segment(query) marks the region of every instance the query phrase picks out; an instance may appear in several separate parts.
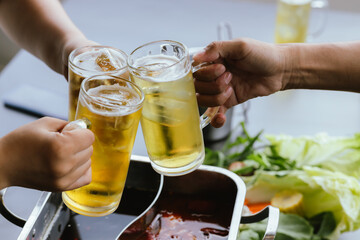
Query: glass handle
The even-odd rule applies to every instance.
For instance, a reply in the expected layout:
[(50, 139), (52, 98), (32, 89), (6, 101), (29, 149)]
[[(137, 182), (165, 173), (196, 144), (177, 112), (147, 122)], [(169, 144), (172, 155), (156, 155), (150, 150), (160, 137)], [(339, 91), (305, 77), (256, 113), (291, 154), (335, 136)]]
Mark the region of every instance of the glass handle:
[(200, 125), (202, 129), (206, 127), (211, 121), (213, 118), (218, 112), (220, 107), (209, 107), (200, 117)]
[[(232, 30), (231, 25), (227, 22), (220, 22), (217, 26), (217, 39), (220, 40), (230, 40), (233, 38), (232, 35)], [(209, 107), (200, 117), (200, 125), (202, 129), (206, 127), (211, 121), (213, 118), (218, 112), (220, 107)], [(193, 73), (197, 71), (203, 67), (204, 67), (209, 65), (213, 63), (206, 62), (204, 62), (192, 67), (193, 68)], [(190, 58), (198, 52), (202, 50), (204, 48), (193, 48), (191, 52), (190, 53)]]
[(328, 0), (312, 0), (311, 2), (311, 6), (312, 10), (319, 10), (319, 22), (318, 27), (308, 34), (309, 41), (310, 39), (311, 41), (314, 37), (315, 38), (321, 34), (325, 28), (327, 20), (328, 11), (327, 11), (329, 3), (328, 4)]
[(227, 22), (220, 22), (217, 27), (217, 37), (218, 41), (232, 40), (230, 39), (234, 38), (232, 36), (232, 30), (231, 25)]
[[(216, 107), (208, 107), (206, 111), (200, 116), (200, 126), (202, 129), (206, 127), (211, 121), (213, 118), (218, 112), (220, 107), (218, 106)], [(209, 65), (213, 63), (206, 62), (204, 62), (192, 67), (192, 71), (193, 73), (197, 71), (203, 67), (204, 67)]]
[(91, 123), (88, 119), (84, 118), (82, 119), (80, 119), (69, 122), (62, 130), (61, 132), (69, 131), (77, 129), (91, 129)]

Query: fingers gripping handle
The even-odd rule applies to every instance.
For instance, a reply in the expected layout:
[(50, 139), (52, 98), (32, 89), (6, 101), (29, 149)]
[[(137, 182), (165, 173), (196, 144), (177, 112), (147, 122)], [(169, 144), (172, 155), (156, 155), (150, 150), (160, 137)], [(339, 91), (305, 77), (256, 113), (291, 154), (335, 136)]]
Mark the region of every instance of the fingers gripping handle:
[[(209, 107), (200, 117), (200, 125), (202, 129), (206, 127), (211, 121), (213, 118), (218, 112), (220, 107)], [(193, 73), (197, 71), (206, 66), (210, 65), (212, 63), (206, 62), (204, 62), (197, 65), (192, 68)]]
[(74, 121), (69, 122), (62, 130), (62, 132), (69, 131), (77, 129), (91, 129), (91, 123), (88, 119), (84, 118), (83, 119), (79, 119)]
[(220, 107), (208, 107), (204, 114), (200, 116), (200, 125), (202, 129), (206, 127), (211, 121), (213, 118), (218, 112)]
[[(5, 189), (0, 190), (0, 214), (6, 219), (12, 223), (22, 228), (26, 224), (26, 220), (21, 218), (17, 216), (8, 209), (5, 205), (4, 199), (6, 191), (6, 187)], [(91, 125), (90, 121), (87, 119), (80, 119), (70, 122), (63, 128), (61, 132), (74, 130), (77, 129), (86, 129), (84, 128), (90, 129)]]

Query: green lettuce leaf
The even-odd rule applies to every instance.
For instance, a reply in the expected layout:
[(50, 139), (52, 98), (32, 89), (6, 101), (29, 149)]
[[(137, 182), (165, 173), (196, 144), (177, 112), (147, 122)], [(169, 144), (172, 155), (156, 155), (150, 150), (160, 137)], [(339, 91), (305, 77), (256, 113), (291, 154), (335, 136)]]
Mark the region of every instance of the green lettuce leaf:
[[(326, 212), (316, 216), (312, 219), (308, 220), (300, 216), (293, 214), (286, 214), (280, 213), (279, 224), (276, 235), (275, 240), (319, 240), (326, 239), (334, 230), (336, 226), (332, 212)], [(251, 224), (241, 225), (239, 233), (237, 239), (261, 240), (263, 238), (267, 224), (267, 220), (265, 220), (260, 222)], [(313, 226), (317, 226), (315, 230)]]
[[(308, 221), (301, 217), (293, 214), (284, 214), (280, 213), (279, 224), (276, 235), (276, 240), (286, 240), (284, 239), (293, 240), (311, 240), (314, 235), (314, 230)], [(240, 226), (240, 232), (238, 235), (238, 239), (249, 239), (251, 237), (255, 240), (261, 240), (264, 236), (267, 223), (267, 220), (256, 223), (248, 224)]]
[(286, 189), (290, 189), (301, 192), (304, 197), (304, 210), (306, 218), (310, 218), (325, 212), (332, 212), (336, 223), (336, 228), (331, 234), (327, 233), (326, 239), (337, 239), (342, 232), (357, 230), (360, 226), (360, 186), (357, 179), (339, 172), (334, 172), (316, 167), (304, 166), (303, 170), (287, 171), (280, 172), (274, 171), (257, 171), (255, 175), (250, 177), (242, 177), (247, 184), (247, 198), (259, 202), (270, 201), (275, 193)]
[(296, 161), (297, 167), (310, 166), (317, 166), (321, 168), (346, 174), (360, 179), (360, 133), (350, 137), (332, 137), (323, 132), (314, 136), (293, 137), (286, 135), (270, 135), (264, 136), (276, 150), (279, 155), (292, 161)]

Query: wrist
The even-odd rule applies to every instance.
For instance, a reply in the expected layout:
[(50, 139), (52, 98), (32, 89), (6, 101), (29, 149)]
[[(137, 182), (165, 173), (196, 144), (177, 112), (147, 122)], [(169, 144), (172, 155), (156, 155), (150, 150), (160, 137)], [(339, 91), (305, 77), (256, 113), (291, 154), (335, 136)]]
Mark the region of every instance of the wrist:
[(71, 52), (75, 49), (79, 47), (94, 45), (98, 44), (90, 40), (88, 40), (81, 32), (76, 35), (74, 34), (69, 34), (66, 36), (64, 36), (64, 38), (61, 42), (60, 50), (61, 62), (61, 74), (62, 72), (67, 79), (68, 58)]
[(295, 89), (300, 88), (302, 75), (300, 65), (300, 49), (298, 45), (296, 44), (280, 44), (282, 45), (277, 45), (280, 47), (283, 61), (282, 66), (282, 89), (280, 90), (284, 90)]

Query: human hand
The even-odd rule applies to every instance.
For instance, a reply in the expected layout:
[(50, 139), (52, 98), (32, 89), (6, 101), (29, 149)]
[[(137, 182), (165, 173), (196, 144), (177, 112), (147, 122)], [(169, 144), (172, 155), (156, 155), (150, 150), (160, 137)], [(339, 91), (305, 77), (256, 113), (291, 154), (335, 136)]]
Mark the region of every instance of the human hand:
[(61, 131), (68, 122), (50, 117), (45, 117), (23, 126), (11, 132), (7, 135), (0, 139), (0, 189), (9, 186), (19, 186), (37, 189), (47, 191), (62, 191), (74, 189), (90, 183), (91, 179), (91, 166), (92, 144), (94, 140), (94, 135), (90, 130), (84, 129), (79, 129), (68, 131), (61, 133)]
[(285, 80), (284, 76), (285, 62), (285, 55), (282, 50), (285, 46), (276, 45), (258, 41), (251, 39), (236, 39), (231, 41), (220, 41), (214, 42), (207, 46), (204, 51), (197, 54), (193, 57), (195, 64), (203, 62), (209, 62), (214, 63), (202, 68), (194, 73), (197, 96), (199, 104), (203, 106), (220, 106), (219, 112), (213, 119), (211, 123), (214, 127), (221, 127), (226, 121), (225, 113), (227, 109), (255, 97), (269, 95), (284, 88)]
[(68, 80), (68, 59), (71, 52), (75, 49), (81, 47), (88, 46), (97, 45), (99, 45), (95, 42), (87, 39), (84, 37), (80, 36), (76, 38), (71, 38), (65, 41), (64, 42), (61, 48), (62, 56), (62, 65), (61, 63), (62, 72), (66, 80)]

